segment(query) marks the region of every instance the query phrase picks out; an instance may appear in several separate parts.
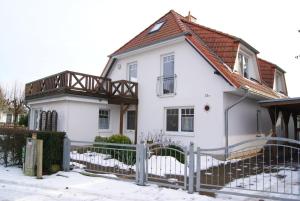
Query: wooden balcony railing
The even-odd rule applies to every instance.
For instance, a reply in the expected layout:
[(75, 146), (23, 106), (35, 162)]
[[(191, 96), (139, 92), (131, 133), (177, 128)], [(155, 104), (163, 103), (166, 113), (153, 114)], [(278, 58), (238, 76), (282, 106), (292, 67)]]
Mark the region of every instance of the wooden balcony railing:
[(80, 73), (69, 71), (65, 71), (60, 73), (43, 78), (26, 84), (25, 89), (25, 95), (26, 99), (31, 99), (44, 96), (60, 93), (69, 93), (79, 95), (83, 95), (100, 97), (107, 98), (113, 97), (128, 98), (137, 99), (137, 83), (132, 82), (123, 80), (112, 82), (111, 79), (96, 76)]
[(111, 82), (111, 94), (112, 96), (129, 97), (137, 97), (137, 83), (125, 80), (121, 80), (117, 81)]

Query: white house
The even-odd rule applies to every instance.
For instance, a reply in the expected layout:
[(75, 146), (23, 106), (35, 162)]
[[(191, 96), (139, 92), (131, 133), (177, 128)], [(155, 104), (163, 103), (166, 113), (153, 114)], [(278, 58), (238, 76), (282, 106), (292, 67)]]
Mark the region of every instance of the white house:
[(242, 39), (198, 24), (193, 16), (189, 14), (186, 18), (171, 10), (111, 55), (100, 77), (67, 71), (26, 84), (26, 95), (27, 105), (31, 108), (30, 117), (30, 129), (39, 129), (40, 111), (57, 110), (58, 118), (58, 130), (65, 131), (71, 139), (92, 141), (97, 136), (108, 136), (118, 133), (127, 135), (134, 141), (151, 138), (153, 136), (185, 144), (193, 142), (198, 146), (205, 148), (222, 147), (226, 145), (253, 138), (263, 134), (270, 135), (272, 127), (272, 123), (268, 110), (259, 106), (257, 101), (282, 98), (287, 97), (287, 89), (283, 70), (274, 64), (258, 58), (258, 51)]

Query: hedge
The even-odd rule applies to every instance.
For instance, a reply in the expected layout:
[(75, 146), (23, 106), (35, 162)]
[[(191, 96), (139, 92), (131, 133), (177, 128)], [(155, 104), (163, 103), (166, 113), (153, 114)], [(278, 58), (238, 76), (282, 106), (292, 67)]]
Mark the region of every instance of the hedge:
[(94, 144), (94, 147), (96, 147), (95, 151), (99, 153), (106, 154), (108, 154), (113, 158), (128, 165), (132, 165), (135, 164), (136, 160), (136, 149), (137, 148), (128, 146), (112, 145), (115, 144), (132, 144), (131, 139), (126, 136), (118, 134), (116, 134), (109, 137), (104, 137), (98, 136), (95, 138), (95, 142), (110, 143), (108, 144)]
[(65, 136), (64, 132), (37, 131), (35, 131), (19, 128), (0, 128), (0, 164), (5, 164), (3, 165), (8, 166), (15, 165), (22, 166), (23, 162), (23, 155), (22, 157), (23, 148), (25, 147), (27, 138), (32, 136), (32, 132), (37, 134), (37, 139), (43, 140), (43, 174), (50, 174), (58, 171), (62, 169), (63, 153), (63, 141)]

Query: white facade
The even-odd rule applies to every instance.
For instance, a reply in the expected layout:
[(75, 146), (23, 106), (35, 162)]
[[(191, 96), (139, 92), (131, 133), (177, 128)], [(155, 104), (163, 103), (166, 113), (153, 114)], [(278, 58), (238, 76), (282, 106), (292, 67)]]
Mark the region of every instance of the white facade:
[[(236, 102), (241, 97), (233, 94), (240, 90), (231, 86), (222, 76), (215, 73), (215, 69), (188, 43), (182, 37), (117, 56), (117, 60), (114, 64), (108, 76), (113, 80), (136, 79), (138, 83), (138, 121), (137, 128), (138, 140), (161, 136), (165, 139), (185, 145), (194, 142), (196, 146), (204, 148), (225, 147), (225, 117), (224, 112), (226, 108)], [(119, 133), (120, 117), (120, 106), (107, 104), (107, 100), (69, 96), (65, 96), (28, 101), (31, 110), (30, 119), (30, 129), (35, 128), (34, 112), (42, 110), (56, 110), (58, 114), (58, 131), (65, 131), (72, 140), (94, 140), (95, 136), (108, 136)], [(257, 103), (257, 97), (251, 96), (229, 111), (229, 144), (257, 137), (257, 134), (269, 134), (271, 127), (271, 121), (266, 110), (259, 107)], [(166, 130), (166, 110), (171, 108), (178, 108), (180, 113), (183, 108), (192, 108), (194, 112), (192, 132), (171, 132)], [(175, 90), (173, 94), (163, 95), (160, 90), (160, 84), (159, 77), (163, 75), (162, 63), (165, 55), (171, 55), (174, 60)], [(109, 125), (107, 129), (99, 129), (99, 109), (109, 110)], [(134, 130), (127, 130), (127, 114), (124, 115), (123, 129), (124, 133), (134, 140)], [(253, 69), (249, 69), (249, 74), (259, 80), (255, 59), (252, 64)], [(135, 106), (131, 105), (128, 110), (135, 110)], [(136, 77), (133, 69), (137, 68)], [(204, 109), (209, 107), (209, 111)], [(179, 127), (183, 126), (179, 122)]]

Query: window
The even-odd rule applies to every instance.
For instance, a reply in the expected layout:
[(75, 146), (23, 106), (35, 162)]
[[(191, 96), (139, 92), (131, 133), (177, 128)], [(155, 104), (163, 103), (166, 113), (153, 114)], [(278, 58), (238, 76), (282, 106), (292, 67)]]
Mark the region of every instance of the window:
[(165, 22), (159, 22), (155, 24), (149, 32), (150, 33), (152, 33), (157, 31), (161, 28), (164, 23)]
[(33, 112), (33, 130), (38, 130), (39, 128), (39, 122), (40, 110), (36, 109), (34, 109)]
[(297, 115), (297, 128), (300, 129), (300, 115)]
[(246, 78), (249, 78), (249, 66), (248, 57), (247, 57), (243, 54), (239, 53), (238, 56), (238, 65), (239, 71), (241, 74), (242, 75)]
[(275, 77), (276, 81), (275, 80), (276, 84), (276, 91), (278, 92), (282, 92), (283, 94), (284, 90), (283, 83), (283, 77), (282, 79), (283, 75), (281, 73), (277, 72), (276, 73), (276, 79)]
[(128, 66), (128, 80), (130, 81), (137, 82), (137, 63), (135, 62), (131, 63), (129, 63)]
[(172, 131), (179, 132), (177, 131), (184, 132), (194, 132), (194, 108), (173, 108), (171, 109), (166, 109), (166, 131)]
[(108, 110), (104, 110), (100, 109), (99, 112), (99, 129), (109, 129), (109, 125), (110, 111)]
[(127, 130), (135, 130), (136, 118), (136, 111), (127, 111)]
[(170, 94), (174, 93), (174, 80), (175, 76), (174, 71), (174, 55), (163, 56), (163, 67), (162, 71), (163, 75), (162, 80), (163, 78), (163, 94)]
[(193, 132), (194, 130), (194, 109), (181, 109), (181, 131), (186, 132)]
[(10, 124), (11, 122), (12, 124), (12, 114), (7, 114), (6, 117), (6, 123)]
[(178, 109), (167, 109), (166, 126), (166, 130), (169, 131), (178, 131), (178, 120), (179, 114)]

